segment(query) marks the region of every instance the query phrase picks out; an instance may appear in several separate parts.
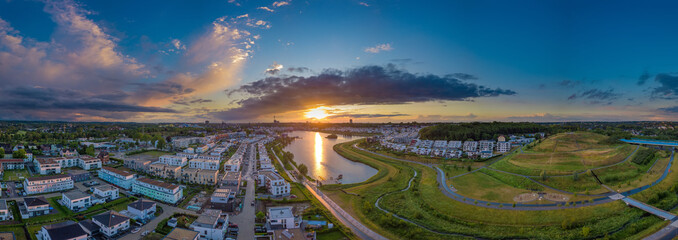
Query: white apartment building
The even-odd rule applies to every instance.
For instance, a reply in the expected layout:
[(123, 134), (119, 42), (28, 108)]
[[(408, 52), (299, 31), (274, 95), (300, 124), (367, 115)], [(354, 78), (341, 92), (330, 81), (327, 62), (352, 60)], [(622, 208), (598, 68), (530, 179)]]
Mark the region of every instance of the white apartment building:
[(447, 148), (454, 149), (460, 149), (462, 146), (462, 142), (460, 141), (449, 141), (447, 147)]
[(224, 165), (224, 171), (229, 172), (236, 172), (240, 171), (240, 167), (242, 163), (242, 158), (233, 158), (232, 156), (232, 158), (225, 162)]
[(194, 153), (190, 153), (180, 152), (181, 153), (177, 153), (176, 156), (187, 158), (189, 160), (196, 158), (198, 155)]
[(93, 187), (93, 194), (99, 197), (106, 199), (107, 201), (114, 200), (119, 198), (119, 189), (116, 187), (109, 185), (99, 185), (101, 186), (97, 186)]
[(276, 229), (280, 228), (287, 229), (299, 228), (301, 225), (301, 217), (295, 217), (292, 210), (292, 206), (281, 206), (279, 207), (274, 207), (268, 208), (267, 220), (272, 229)]
[(206, 155), (202, 154), (204, 155), (199, 155), (196, 159), (212, 160), (216, 160), (220, 161), (221, 160), (221, 156), (207, 155)]
[(474, 141), (465, 141), (463, 144), (463, 151), (468, 152), (473, 152), (477, 151), (478, 147), (478, 142)]
[(24, 179), (24, 187), (27, 194), (33, 194), (46, 193), (66, 190), (74, 188), (74, 183), (71, 177), (67, 175), (51, 175), (49, 176), (31, 177)]
[(509, 152), (511, 149), (511, 143), (509, 142), (497, 142), (497, 151), (500, 152), (504, 153), (505, 152)]
[(210, 170), (219, 170), (220, 161), (218, 160), (195, 159), (194, 159), (189, 161), (189, 168), (203, 169)]
[(482, 140), (484, 141), (479, 141), (479, 150), (482, 151), (493, 151), (495, 142), (490, 140)]
[(98, 169), (102, 167), (102, 163), (100, 159), (89, 156), (81, 156), (78, 160), (78, 166), (83, 169), (86, 170)]
[(266, 186), (266, 187), (271, 195), (280, 196), (288, 195), (290, 192), (290, 184), (283, 179), (280, 175), (274, 172), (270, 171), (260, 171), (258, 175), (258, 186)]
[(222, 214), (222, 210), (207, 209), (191, 224), (189, 228), (195, 231), (199, 232), (199, 238), (207, 240), (221, 240), (225, 238), (225, 233), (227, 232), (228, 224), (228, 214)]
[(230, 190), (231, 189), (225, 188), (217, 188), (211, 196), (211, 202), (214, 203), (228, 203), (229, 200), (235, 197), (235, 193)]
[(159, 157), (159, 162), (162, 163), (173, 166), (185, 166), (187, 163), (187, 158), (173, 155), (164, 155)]
[(445, 140), (436, 140), (435, 142), (434, 140), (433, 148), (445, 148), (447, 145), (447, 141)]
[(60, 203), (69, 209), (76, 212), (88, 209), (92, 205), (91, 196), (82, 192), (76, 190), (71, 192), (62, 193), (62, 198), (60, 201)]
[(53, 174), (57, 174), (61, 173), (61, 167), (59, 163), (50, 158), (38, 158), (35, 160), (35, 164), (38, 170), (38, 172), (42, 175)]

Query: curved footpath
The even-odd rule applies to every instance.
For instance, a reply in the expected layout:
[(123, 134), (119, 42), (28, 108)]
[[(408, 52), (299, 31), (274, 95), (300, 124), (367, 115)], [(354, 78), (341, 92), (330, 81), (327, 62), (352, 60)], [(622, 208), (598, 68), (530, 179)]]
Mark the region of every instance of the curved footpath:
[[(353, 147), (366, 152), (394, 160), (417, 164), (437, 170), (437, 180), (440, 188), (442, 187), (444, 194), (453, 200), (467, 204), (481, 207), (510, 210), (555, 210), (571, 208), (576, 208), (607, 203), (618, 200), (639, 192), (655, 185), (665, 179), (670, 171), (674, 157), (674, 153), (672, 152), (670, 160), (662, 176), (653, 183), (620, 193), (621, 197), (616, 193), (612, 193), (599, 198), (594, 199), (593, 202), (587, 201), (581, 201), (569, 202), (574, 204), (567, 206), (555, 203), (549, 204), (527, 204), (517, 203), (512, 207), (513, 203), (505, 203), (488, 201), (466, 197), (457, 193), (454, 187), (447, 183), (447, 179), (444, 172), (437, 165), (424, 163), (403, 159), (397, 158), (367, 150), (354, 144)], [(484, 168), (495, 170), (487, 167), (509, 155), (506, 155), (486, 165), (469, 172), (451, 177), (454, 178), (478, 171)], [(623, 161), (627, 161), (630, 157)], [(548, 187), (552, 189), (556, 188)]]
[(378, 209), (399, 219), (409, 223), (417, 226), (431, 232), (444, 235), (457, 236), (466, 237), (470, 237), (475, 238), (474, 236), (470, 235), (461, 234), (457, 233), (441, 232), (433, 230), (424, 225), (414, 222), (395, 213), (393, 213), (379, 206), (379, 203), (382, 198), (388, 195), (399, 192), (403, 192), (409, 190), (412, 184), (413, 180), (417, 177), (418, 173), (417, 171), (413, 169), (414, 173), (414, 176), (409, 180), (408, 185), (407, 187), (401, 190), (394, 191), (392, 192), (386, 193), (381, 196), (376, 200), (375, 205)]

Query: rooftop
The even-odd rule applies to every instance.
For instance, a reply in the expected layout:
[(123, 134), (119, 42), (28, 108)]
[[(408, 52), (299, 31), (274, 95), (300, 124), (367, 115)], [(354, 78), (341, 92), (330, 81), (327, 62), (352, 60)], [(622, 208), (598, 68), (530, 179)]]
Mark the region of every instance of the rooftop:
[(60, 174), (62, 175), (52, 175), (46, 176), (32, 177), (26, 178), (27, 180), (31, 182), (34, 181), (38, 181), (55, 179), (68, 178), (70, 179), (72, 177), (64, 174)]
[(68, 199), (72, 200), (84, 198), (89, 197), (89, 195), (83, 192), (77, 190), (71, 191), (62, 194), (65, 195)]
[(64, 222), (50, 225), (43, 226), (52, 240), (61, 240), (74, 239), (79, 238), (83, 236), (87, 236), (87, 234), (81, 226), (73, 221), (69, 220)]
[(292, 207), (290, 206), (284, 206), (282, 207), (273, 207), (268, 209), (270, 219), (275, 219), (290, 218), (294, 218), (294, 216), (292, 212)]
[(6, 201), (5, 199), (0, 199), (0, 210), (7, 210), (7, 206)]
[(166, 236), (162, 239), (173, 240), (192, 240), (197, 238), (199, 233), (199, 232), (177, 227), (178, 228), (175, 228)]
[(148, 209), (152, 208), (156, 203), (152, 201), (149, 200), (139, 199), (140, 200), (130, 203), (128, 206), (142, 211)]
[(137, 181), (153, 185), (163, 188), (170, 189), (174, 190), (179, 188), (179, 186), (169, 183), (157, 181), (152, 179), (146, 178), (138, 178)]
[(127, 171), (114, 168), (106, 166), (103, 166), (102, 169), (112, 172), (125, 177), (132, 176), (134, 176), (134, 174)]
[(99, 185), (101, 186), (96, 186), (93, 188), (98, 189), (101, 191), (108, 191), (117, 189), (116, 187), (109, 185)]
[(129, 218), (125, 216), (114, 211), (109, 211), (107, 212), (93, 216), (92, 219), (106, 226), (111, 227), (119, 224), (125, 221), (129, 220)]
[(217, 225), (218, 221), (221, 217), (222, 210), (208, 209), (206, 209), (192, 224), (192, 225), (196, 225), (201, 227), (210, 228), (220, 228), (214, 226)]
[(25, 201), (26, 206), (35, 206), (48, 205), (48, 203), (46, 199), (44, 197), (40, 196), (41, 197), (30, 197), (24, 198), (24, 203)]

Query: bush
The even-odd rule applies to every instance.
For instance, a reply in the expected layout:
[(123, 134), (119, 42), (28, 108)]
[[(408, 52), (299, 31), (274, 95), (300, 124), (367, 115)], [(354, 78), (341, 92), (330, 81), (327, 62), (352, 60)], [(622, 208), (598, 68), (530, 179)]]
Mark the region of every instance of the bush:
[(634, 156), (632, 160), (632, 162), (640, 165), (644, 165), (651, 162), (654, 158), (656, 153), (659, 150), (651, 149), (642, 149), (637, 152)]

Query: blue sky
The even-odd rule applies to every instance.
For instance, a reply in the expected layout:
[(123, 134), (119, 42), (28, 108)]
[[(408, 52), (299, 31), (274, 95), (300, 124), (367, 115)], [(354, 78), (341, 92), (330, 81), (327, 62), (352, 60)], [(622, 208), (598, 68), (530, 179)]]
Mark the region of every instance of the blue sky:
[(344, 122), (351, 118), (364, 122), (413, 121), (488, 121), (675, 120), (678, 109), (675, 96), (678, 92), (678, 43), (676, 3), (671, 1), (442, 1), (423, 3), (419, 1), (231, 1), (124, 1), (64, 2), (11, 0), (0, 2), (0, 81), (5, 87), (0, 97), (1, 119), (97, 121), (270, 121), (273, 115), (287, 121), (307, 121), (309, 109), (320, 109), (324, 118), (312, 121)]

